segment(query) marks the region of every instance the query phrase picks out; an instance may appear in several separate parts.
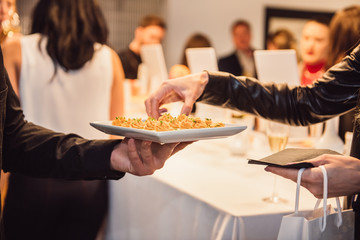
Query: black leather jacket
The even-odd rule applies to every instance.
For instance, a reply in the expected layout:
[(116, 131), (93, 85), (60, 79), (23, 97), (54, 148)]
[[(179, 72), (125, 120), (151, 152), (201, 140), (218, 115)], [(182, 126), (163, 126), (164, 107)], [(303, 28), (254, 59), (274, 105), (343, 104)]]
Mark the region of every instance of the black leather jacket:
[(221, 72), (209, 72), (209, 81), (202, 96), (200, 97), (199, 101), (214, 105), (218, 105), (251, 113), (266, 118), (288, 123), (292, 125), (306, 125), (326, 120), (332, 117), (348, 112), (356, 107), (358, 91), (360, 87), (360, 43), (353, 51), (338, 64), (329, 69), (322, 77), (311, 86), (305, 87), (290, 87), (285, 84), (279, 84), (263, 83), (253, 78), (241, 77), (236, 77), (230, 74)]

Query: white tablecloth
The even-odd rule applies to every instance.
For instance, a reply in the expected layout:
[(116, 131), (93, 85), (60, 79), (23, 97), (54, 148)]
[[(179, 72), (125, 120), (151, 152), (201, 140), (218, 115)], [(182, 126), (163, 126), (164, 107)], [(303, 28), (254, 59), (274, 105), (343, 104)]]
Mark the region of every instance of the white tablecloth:
[[(293, 211), (296, 184), (289, 180), (277, 177), (277, 183), (279, 195), (289, 201), (285, 204), (275, 204), (262, 201), (264, 197), (270, 196), (273, 190), (274, 175), (263, 170), (264, 166), (248, 165), (246, 157), (233, 155), (229, 152), (229, 144), (233, 144), (233, 138), (228, 139), (199, 141), (189, 146), (169, 159), (163, 168), (151, 176), (143, 177), (138, 177), (127, 174), (121, 181), (110, 181), (110, 203), (108, 227), (106, 234), (107, 240), (132, 239), (146, 240), (205, 239), (276, 239), (282, 216)], [(300, 197), (300, 209), (313, 209), (316, 200), (306, 189), (302, 189)], [(266, 156), (270, 153), (265, 142), (262, 150), (254, 151), (249, 155)]]

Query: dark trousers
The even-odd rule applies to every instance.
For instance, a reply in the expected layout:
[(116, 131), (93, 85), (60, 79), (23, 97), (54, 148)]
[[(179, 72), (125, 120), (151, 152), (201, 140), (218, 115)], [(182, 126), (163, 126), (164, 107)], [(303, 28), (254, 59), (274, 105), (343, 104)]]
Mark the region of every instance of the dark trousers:
[(83, 239), (88, 240), (95, 239), (98, 232), (104, 220), (107, 211), (108, 203), (107, 181), (71, 181), (52, 179), (43, 179), (27, 177), (19, 174), (10, 174), (9, 186), (4, 208), (3, 217), (6, 239)]
[(352, 207), (355, 213), (355, 235), (354, 239), (360, 239), (360, 196), (358, 195), (354, 195), (352, 199)]

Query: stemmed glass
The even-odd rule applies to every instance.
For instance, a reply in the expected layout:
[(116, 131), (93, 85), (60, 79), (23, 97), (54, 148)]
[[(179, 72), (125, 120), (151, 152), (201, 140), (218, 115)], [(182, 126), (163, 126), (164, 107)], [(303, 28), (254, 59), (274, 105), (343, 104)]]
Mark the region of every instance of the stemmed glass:
[[(278, 152), (284, 149), (288, 141), (290, 126), (288, 125), (283, 124), (275, 122), (270, 121), (267, 123), (267, 127), (266, 131), (271, 151), (274, 153)], [(286, 199), (280, 198), (277, 189), (277, 177), (278, 176), (274, 175), (274, 181), (273, 192), (271, 196), (263, 199), (264, 201), (274, 203), (286, 203), (287, 201)]]

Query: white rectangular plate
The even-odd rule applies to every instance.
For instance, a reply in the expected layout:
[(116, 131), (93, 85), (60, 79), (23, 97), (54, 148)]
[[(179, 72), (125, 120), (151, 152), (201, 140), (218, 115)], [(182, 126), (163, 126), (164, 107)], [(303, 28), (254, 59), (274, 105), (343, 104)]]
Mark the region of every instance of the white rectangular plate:
[(208, 139), (223, 138), (231, 136), (241, 132), (246, 129), (246, 126), (239, 125), (235, 124), (225, 124), (225, 127), (212, 128), (194, 129), (187, 129), (171, 131), (166, 131), (160, 132), (149, 130), (138, 129), (125, 127), (121, 127), (112, 125), (112, 121), (98, 121), (94, 122), (91, 122), (90, 125), (99, 130), (105, 133), (113, 135), (117, 135), (135, 139), (146, 140), (154, 142), (163, 143), (184, 142)]

